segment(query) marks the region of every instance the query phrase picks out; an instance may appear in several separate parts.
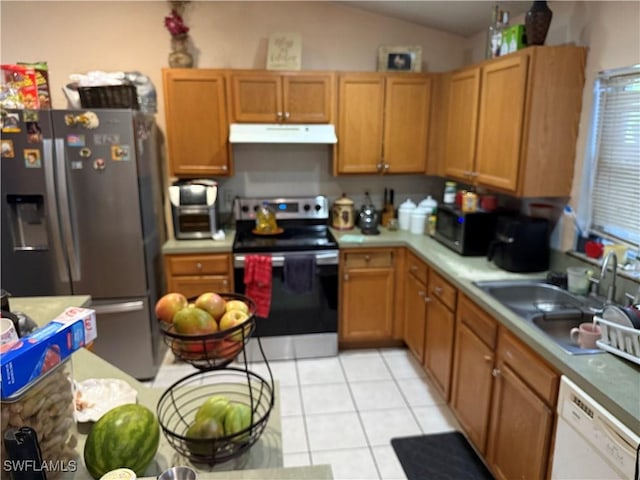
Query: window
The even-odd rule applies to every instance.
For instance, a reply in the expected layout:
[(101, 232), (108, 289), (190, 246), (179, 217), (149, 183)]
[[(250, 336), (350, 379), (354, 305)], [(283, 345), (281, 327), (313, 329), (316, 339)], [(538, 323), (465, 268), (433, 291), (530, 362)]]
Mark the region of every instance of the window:
[(585, 173), (581, 198), (581, 217), (588, 222), (588, 232), (604, 238), (633, 245), (637, 248), (640, 243), (640, 65), (627, 68), (601, 72), (595, 82), (594, 93), (593, 115), (585, 168)]

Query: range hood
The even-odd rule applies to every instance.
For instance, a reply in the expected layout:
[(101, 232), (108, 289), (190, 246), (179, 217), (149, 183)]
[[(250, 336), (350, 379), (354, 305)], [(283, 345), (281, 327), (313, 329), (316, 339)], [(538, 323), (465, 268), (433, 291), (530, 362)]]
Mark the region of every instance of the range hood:
[(289, 124), (230, 124), (230, 134), (229, 141), (232, 143), (282, 143), (333, 144), (337, 143), (334, 124), (315, 124), (311, 125)]

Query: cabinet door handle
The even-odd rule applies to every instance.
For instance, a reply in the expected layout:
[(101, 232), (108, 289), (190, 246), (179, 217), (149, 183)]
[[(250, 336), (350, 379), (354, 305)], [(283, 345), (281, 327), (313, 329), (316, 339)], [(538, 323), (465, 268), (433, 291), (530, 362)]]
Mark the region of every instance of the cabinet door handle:
[(349, 276), (348, 273), (345, 273), (343, 277), (345, 281), (349, 280)]
[(494, 368), (492, 371), (492, 376), (497, 378), (498, 377), (501, 375), (501, 372), (499, 368)]
[(382, 161), (381, 163), (380, 161), (378, 164), (377, 162), (376, 168), (378, 172), (382, 171), (383, 165)]
[(492, 362), (493, 358), (491, 355), (484, 355), (483, 358), (487, 363)]
[(365, 262), (368, 262), (366, 263), (370, 262), (371, 258), (370, 255), (365, 255)]
[(228, 286), (228, 280), (226, 279), (225, 278), (222, 282), (223, 286), (226, 286), (224, 287)]
[(410, 271), (412, 272), (416, 272), (418, 270), (418, 266), (417, 265), (413, 265), (410, 267)]
[(203, 266), (201, 262), (197, 262), (196, 265), (195, 264), (197, 270), (202, 270)]
[(277, 112), (276, 115), (277, 119), (280, 120), (281, 120), (283, 116), (283, 112)]
[(435, 287), (434, 289), (434, 293), (439, 296), (443, 293), (443, 289), (440, 287)]
[(425, 295), (424, 298), (424, 302), (427, 303), (431, 302), (432, 299), (429, 297)]
[(474, 178), (478, 177), (479, 175), (479, 173), (477, 172), (471, 172), (471, 177)]
[(285, 112), (284, 115), (285, 119), (289, 119), (290, 117), (290, 112)]
[(229, 168), (225, 165), (220, 168), (224, 171), (227, 171), (228, 169)]
[(418, 295), (421, 297), (425, 297), (426, 293), (427, 292), (420, 290), (422, 291), (418, 291)]
[(386, 163), (385, 162), (383, 167), (385, 172), (388, 172), (390, 167), (390, 164)]

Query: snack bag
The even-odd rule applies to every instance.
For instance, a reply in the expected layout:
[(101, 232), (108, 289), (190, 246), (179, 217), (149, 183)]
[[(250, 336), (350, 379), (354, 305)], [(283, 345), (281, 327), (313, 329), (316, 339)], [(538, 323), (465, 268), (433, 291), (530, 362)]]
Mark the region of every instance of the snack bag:
[(48, 66), (46, 62), (37, 62), (33, 63), (21, 62), (17, 64), (35, 69), (37, 90), (40, 109), (50, 109), (51, 107), (50, 92), (48, 74)]
[(32, 68), (20, 65), (12, 65), (6, 64), (0, 66), (2, 72), (0, 88), (0, 106), (5, 108), (24, 109), (39, 109), (40, 105), (37, 87), (36, 71)]

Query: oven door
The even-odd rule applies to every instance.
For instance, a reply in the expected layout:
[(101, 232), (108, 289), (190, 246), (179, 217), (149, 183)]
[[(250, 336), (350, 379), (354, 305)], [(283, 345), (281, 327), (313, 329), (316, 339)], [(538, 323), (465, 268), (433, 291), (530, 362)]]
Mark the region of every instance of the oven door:
[[(260, 338), (269, 360), (335, 355), (337, 351), (338, 313), (338, 250), (308, 252), (279, 252), (272, 255), (272, 292), (270, 309), (268, 318), (256, 317), (256, 325), (255, 336)], [(305, 293), (292, 293), (285, 288), (283, 277), (284, 262), (287, 256), (315, 254), (316, 260), (316, 270), (312, 289)], [(244, 267), (246, 254), (234, 254), (235, 292), (245, 294), (244, 275)]]

